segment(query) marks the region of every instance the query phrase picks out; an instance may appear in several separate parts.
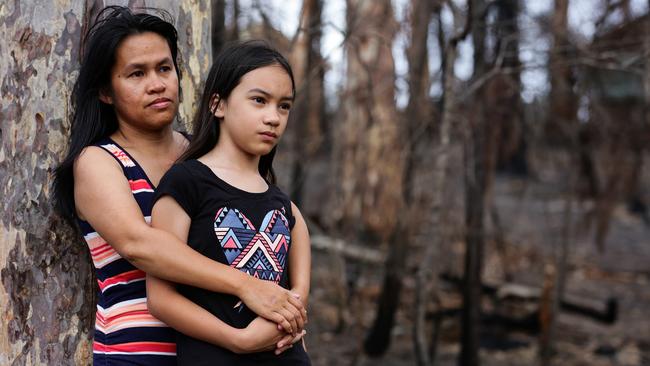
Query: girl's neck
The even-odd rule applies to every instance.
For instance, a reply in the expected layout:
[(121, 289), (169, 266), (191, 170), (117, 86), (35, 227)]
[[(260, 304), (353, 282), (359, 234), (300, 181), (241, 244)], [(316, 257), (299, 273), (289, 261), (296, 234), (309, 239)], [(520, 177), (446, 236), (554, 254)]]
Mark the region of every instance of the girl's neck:
[(247, 173), (260, 174), (258, 169), (260, 156), (248, 154), (243, 151), (230, 142), (220, 138), (218, 143), (206, 154), (199, 160), (202, 160), (210, 166)]

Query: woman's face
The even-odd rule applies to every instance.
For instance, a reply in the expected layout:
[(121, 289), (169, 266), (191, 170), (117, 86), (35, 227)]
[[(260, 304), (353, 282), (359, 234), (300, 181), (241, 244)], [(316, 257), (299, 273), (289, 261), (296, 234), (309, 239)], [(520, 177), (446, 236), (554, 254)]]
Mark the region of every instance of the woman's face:
[(152, 31), (128, 36), (121, 43), (116, 52), (116, 60), (111, 72), (110, 90), (104, 90), (99, 97), (105, 103), (113, 105), (121, 128), (132, 128), (153, 131), (158, 131), (170, 125), (177, 112), (178, 104), (178, 79), (167, 40)]
[(215, 115), (222, 119), (220, 141), (227, 140), (235, 145), (240, 151), (253, 156), (261, 156), (269, 153), (276, 144), (284, 132), (286, 127), (290, 109), (293, 102), (293, 92), (291, 80), (286, 70), (278, 65), (272, 65), (253, 70), (245, 74), (226, 100), (219, 103)]

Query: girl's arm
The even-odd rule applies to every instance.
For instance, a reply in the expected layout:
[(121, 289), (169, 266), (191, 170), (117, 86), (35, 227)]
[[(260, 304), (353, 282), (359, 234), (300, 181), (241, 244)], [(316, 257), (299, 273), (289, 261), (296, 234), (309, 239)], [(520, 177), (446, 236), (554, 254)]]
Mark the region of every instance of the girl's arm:
[(309, 232), (304, 219), (298, 208), (292, 201), (291, 205), (293, 214), (295, 218), (295, 224), (291, 232), (291, 247), (289, 255), (289, 267), (291, 290), (295, 293), (299, 294), (302, 301), (305, 307), (307, 306), (310, 286), (311, 256), (311, 252)]
[[(245, 353), (276, 349), (276, 345), (285, 338), (285, 333), (277, 329), (276, 324), (259, 317), (245, 329), (238, 329), (228, 325), (206, 310), (178, 293), (174, 284), (148, 274), (146, 283), (147, 289), (147, 302), (148, 308), (152, 315), (179, 331), (187, 335), (228, 349), (236, 353)], [(151, 225), (169, 232), (180, 240), (186, 242), (191, 221), (185, 212), (171, 196), (164, 196), (154, 204)], [(282, 344), (278, 345), (278, 351), (284, 350), (289, 345), (286, 339)]]
[(79, 216), (89, 222), (97, 231), (119, 254), (141, 270), (163, 279), (237, 296), (255, 313), (280, 325), (287, 331), (298, 329), (297, 324), (306, 320), (306, 313), (301, 301), (290, 292), (271, 282), (256, 279), (240, 271), (202, 256), (173, 235), (165, 231), (150, 227), (145, 221), (119, 165), (107, 152), (97, 147), (88, 147), (81, 153), (74, 165), (75, 201)]

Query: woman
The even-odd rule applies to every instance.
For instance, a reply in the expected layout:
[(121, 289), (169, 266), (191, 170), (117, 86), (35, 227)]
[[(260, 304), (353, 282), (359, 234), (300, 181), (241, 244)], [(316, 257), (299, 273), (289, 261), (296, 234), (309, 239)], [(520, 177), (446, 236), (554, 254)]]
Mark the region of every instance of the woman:
[(306, 312), (298, 296), (272, 283), (255, 279), (239, 271), (204, 257), (167, 232), (151, 228), (148, 224), (152, 197), (160, 178), (187, 147), (186, 138), (170, 128), (178, 107), (180, 73), (177, 64), (177, 33), (171, 23), (151, 14), (135, 14), (125, 7), (108, 7), (101, 12), (86, 38), (84, 56), (72, 96), (71, 136), (67, 155), (56, 171), (54, 190), (58, 208), (64, 216), (77, 220), (91, 251), (96, 270), (99, 287), (95, 339), (93, 350), (95, 364), (145, 364), (158, 365), (175, 363), (175, 345), (171, 331), (150, 315), (146, 307), (145, 272), (167, 280), (238, 296), (255, 313), (276, 323), (287, 331), (299, 333), (306, 319)]

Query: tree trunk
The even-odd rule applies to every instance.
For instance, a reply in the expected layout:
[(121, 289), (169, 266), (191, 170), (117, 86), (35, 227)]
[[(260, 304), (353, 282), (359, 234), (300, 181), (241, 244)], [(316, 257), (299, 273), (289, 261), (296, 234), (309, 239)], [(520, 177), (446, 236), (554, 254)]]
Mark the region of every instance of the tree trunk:
[[(427, 215), (422, 215), (424, 203), (413, 198), (414, 178), (417, 160), (417, 147), (423, 143), (422, 138), (425, 134), (426, 127), (433, 124), (431, 103), (428, 94), (429, 86), (428, 51), (427, 47), (428, 29), (434, 14), (434, 2), (429, 0), (413, 0), (410, 14), (411, 28), (411, 41), (407, 53), (409, 68), (408, 76), (409, 88), (409, 102), (406, 110), (405, 121), (407, 128), (406, 144), (407, 148), (403, 182), (403, 197), (407, 211), (400, 221), (400, 226), (405, 228), (406, 239), (408, 243), (415, 235), (415, 229), (421, 226)], [(413, 332), (414, 349), (418, 363), (427, 366), (430, 362), (430, 342), (426, 334), (425, 317), (426, 306), (429, 302), (429, 293), (428, 289), (431, 284), (431, 269), (428, 262), (422, 262), (418, 271), (419, 276), (416, 276), (415, 311), (415, 318)], [(428, 241), (427, 245), (432, 246), (436, 244)], [(404, 266), (404, 262), (398, 265)]]
[[(398, 151), (400, 146), (398, 117), (394, 100), (395, 71), (391, 48), (397, 27), (389, 0), (348, 0), (347, 4), (349, 37), (346, 45), (347, 59), (347, 72), (346, 87), (341, 106), (344, 115), (337, 135), (335, 151), (336, 160), (341, 162), (339, 204), (341, 230), (350, 237), (360, 237), (365, 242), (375, 242), (380, 245), (390, 245), (388, 262), (403, 262), (397, 256), (404, 255), (405, 241), (396, 235), (397, 221), (402, 205), (402, 158)], [(364, 344), (367, 353), (373, 355), (383, 354), (388, 345), (401, 285), (402, 267), (389, 267), (385, 276), (384, 285), (378, 307), (376, 320)]]
[(301, 206), (303, 194), (305, 177), (305, 171), (304, 167), (320, 148), (323, 140), (321, 126), (324, 115), (323, 90), (324, 71), (320, 48), (322, 29), (321, 19), (322, 7), (322, 0), (304, 0), (297, 37), (291, 51), (291, 58), (298, 95), (291, 115), (294, 152), (291, 185), (291, 198), (297, 205)]
[[(447, 170), (450, 152), (451, 130), (453, 124), (457, 122), (454, 117), (457, 113), (458, 103), (457, 92), (454, 86), (455, 82), (454, 67), (458, 51), (457, 44), (468, 36), (471, 25), (472, 14), (471, 16), (472, 5), (470, 1), (467, 17), (464, 28), (458, 33), (451, 36), (449, 42), (445, 41), (444, 27), (441, 17), (441, 10), (442, 2), (438, 2), (434, 12), (438, 29), (438, 43), (442, 56), (442, 84), (441, 116), (438, 129), (438, 145), (436, 149), (434, 168), (433, 194), (431, 205), (431, 226), (437, 230), (437, 235), (433, 235), (433, 242), (426, 246), (420, 262), (416, 276), (417, 290), (416, 288), (415, 335), (416, 358), (419, 366), (432, 363), (435, 358), (434, 351), (438, 324), (434, 324), (434, 336), (427, 351), (424, 333), (425, 305), (429, 298), (433, 286), (430, 282), (435, 278), (429, 265), (434, 259), (438, 249), (445, 239), (447, 234), (443, 229), (443, 219), (444, 215), (443, 202), (447, 177)], [(455, 23), (459, 20), (455, 19)]]
[[(466, 366), (476, 366), (480, 364), (479, 351), (480, 343), (481, 281), (485, 237), (484, 232), (484, 220), (486, 196), (486, 192), (489, 188), (490, 166), (493, 166), (495, 154), (493, 133), (495, 129), (488, 119), (487, 87), (483, 85), (473, 100), (473, 111), (466, 124), (464, 149), (465, 217), (465, 236), (464, 281), (462, 290), (463, 300), (463, 306), (461, 314), (461, 351), (459, 359), (459, 365)], [(473, 19), (472, 36), (474, 47), (474, 81), (487, 75), (488, 64), (486, 58), (486, 27), (481, 25), (485, 22), (486, 5), (484, 0), (473, 0)]]
[(399, 211), (402, 188), (400, 155), (395, 153), (399, 146), (397, 115), (394, 99), (394, 65), (391, 49), (396, 27), (390, 1), (349, 0), (347, 4), (348, 12), (348, 26), (350, 34), (346, 49), (348, 63), (346, 85), (341, 108), (343, 113), (340, 132), (336, 139), (339, 144), (337, 148), (341, 164), (340, 195), (341, 225), (344, 232), (366, 237), (379, 243), (386, 242), (396, 227), (397, 215), (385, 213)]
[(225, 21), (225, 13), (226, 7), (225, 0), (211, 0), (211, 47), (212, 59), (214, 60), (217, 55), (227, 41), (228, 37)]
[(577, 99), (574, 95), (573, 86), (575, 82), (569, 62), (570, 46), (568, 38), (568, 10), (569, 0), (555, 0), (554, 10), (551, 21), (551, 31), (553, 39), (553, 44), (549, 58), (549, 69), (551, 89), (549, 95), (550, 104), (549, 119), (546, 125), (546, 134), (551, 142), (567, 144), (577, 128), (576, 118), (577, 108)]
[[(51, 173), (64, 153), (69, 135), (68, 102), (79, 60), (80, 38), (83, 29), (103, 5), (102, 1), (65, 2), (36, 1), (32, 2), (11, 1), (4, 5), (0, 20), (6, 36), (0, 45), (0, 75), (2, 79), (0, 95), (0, 192), (2, 211), (0, 226), (0, 308), (4, 309), (0, 322), (0, 365), (90, 365), (92, 356), (91, 341), (95, 308), (93, 270), (87, 248), (79, 234), (54, 213), (51, 196)], [(176, 16), (180, 39), (180, 49), (185, 61), (183, 70), (184, 101), (180, 109), (181, 118), (186, 121), (196, 105), (197, 87), (208, 67), (204, 50), (209, 50), (207, 38), (201, 31), (209, 26), (198, 4), (187, 1)], [(179, 9), (177, 2), (165, 1), (155, 5), (168, 9)], [(192, 24), (202, 26), (197, 31), (192, 30)]]

